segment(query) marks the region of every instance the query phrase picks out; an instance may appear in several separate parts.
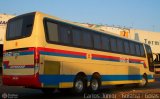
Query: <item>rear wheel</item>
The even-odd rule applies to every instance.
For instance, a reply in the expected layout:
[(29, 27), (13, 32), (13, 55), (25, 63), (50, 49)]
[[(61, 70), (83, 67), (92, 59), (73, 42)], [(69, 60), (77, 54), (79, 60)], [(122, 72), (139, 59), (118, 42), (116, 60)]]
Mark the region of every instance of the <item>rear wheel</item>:
[(100, 92), (99, 91), (101, 87), (101, 81), (99, 76), (93, 75), (90, 81), (90, 90), (94, 93)]
[(87, 87), (87, 81), (85, 77), (81, 76), (77, 76), (75, 79), (73, 88), (73, 92), (76, 93), (80, 94), (85, 92), (85, 91)]

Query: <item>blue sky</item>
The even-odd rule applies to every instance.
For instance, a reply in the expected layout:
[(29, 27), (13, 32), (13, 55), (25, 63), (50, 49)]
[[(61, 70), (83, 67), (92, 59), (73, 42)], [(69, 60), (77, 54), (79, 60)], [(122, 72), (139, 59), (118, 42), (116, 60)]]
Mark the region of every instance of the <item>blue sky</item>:
[(104, 24), (120, 26), (132, 27), (137, 29), (141, 29), (160, 32), (160, 0), (1, 0), (0, 3), (0, 13), (14, 14), (18, 15), (29, 12), (38, 11), (39, 11), (52, 15), (68, 20), (78, 22), (85, 23)]

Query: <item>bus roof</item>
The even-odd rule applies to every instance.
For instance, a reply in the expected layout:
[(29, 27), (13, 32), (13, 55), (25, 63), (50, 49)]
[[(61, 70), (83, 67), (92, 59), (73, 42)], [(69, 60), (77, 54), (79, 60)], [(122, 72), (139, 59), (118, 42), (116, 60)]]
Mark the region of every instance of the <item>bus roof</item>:
[(123, 39), (132, 41), (138, 43), (145, 44), (143, 43), (142, 42), (127, 38), (120, 36), (111, 32), (107, 31), (102, 32), (102, 31), (95, 29), (83, 26), (81, 24), (74, 22), (62, 19), (59, 18), (55, 16), (50, 15), (37, 11), (29, 13), (28, 13), (20, 15), (21, 16), (16, 16), (19, 17), (20, 17), (27, 14), (34, 14), (35, 13), (37, 16), (39, 14), (46, 18), (49, 18), (54, 20), (57, 21), (64, 23), (70, 24), (74, 26), (82, 28), (93, 31), (98, 32), (102, 34), (107, 34), (111, 36), (117, 37)]

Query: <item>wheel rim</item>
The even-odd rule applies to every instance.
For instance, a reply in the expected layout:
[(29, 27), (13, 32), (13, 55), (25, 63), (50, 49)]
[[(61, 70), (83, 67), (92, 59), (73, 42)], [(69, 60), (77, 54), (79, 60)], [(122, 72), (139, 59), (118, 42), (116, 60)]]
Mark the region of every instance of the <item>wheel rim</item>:
[(83, 81), (79, 80), (77, 80), (75, 84), (75, 87), (79, 93), (80, 92), (83, 90)]
[(142, 81), (141, 85), (142, 84), (143, 87), (146, 83), (146, 80), (143, 76)]
[(91, 85), (92, 90), (94, 90), (94, 91), (98, 90), (98, 85), (99, 87), (98, 82), (96, 79), (93, 79)]

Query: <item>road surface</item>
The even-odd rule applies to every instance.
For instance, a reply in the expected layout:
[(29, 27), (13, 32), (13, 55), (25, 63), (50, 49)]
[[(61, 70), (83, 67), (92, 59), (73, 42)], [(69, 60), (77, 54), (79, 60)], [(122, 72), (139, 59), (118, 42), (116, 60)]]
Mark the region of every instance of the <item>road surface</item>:
[(122, 87), (108, 86), (105, 88), (103, 88), (101, 92), (97, 94), (94, 94), (86, 93), (82, 95), (73, 95), (72, 93), (66, 92), (60, 93), (62, 92), (57, 91), (50, 95), (46, 95), (41, 92), (41, 90), (37, 89), (32, 89), (20, 87), (14, 86), (6, 86), (2, 85), (1, 80), (0, 78), (0, 99), (2, 98), (11, 99), (65, 99), (74, 99), (91, 98), (97, 98), (118, 99), (123, 98), (121, 99), (131, 98), (140, 99), (144, 98), (149, 99), (160, 99), (160, 81), (157, 81), (153, 83), (150, 83), (147, 87), (143, 88), (139, 88), (134, 86), (135, 85), (127, 85)]

